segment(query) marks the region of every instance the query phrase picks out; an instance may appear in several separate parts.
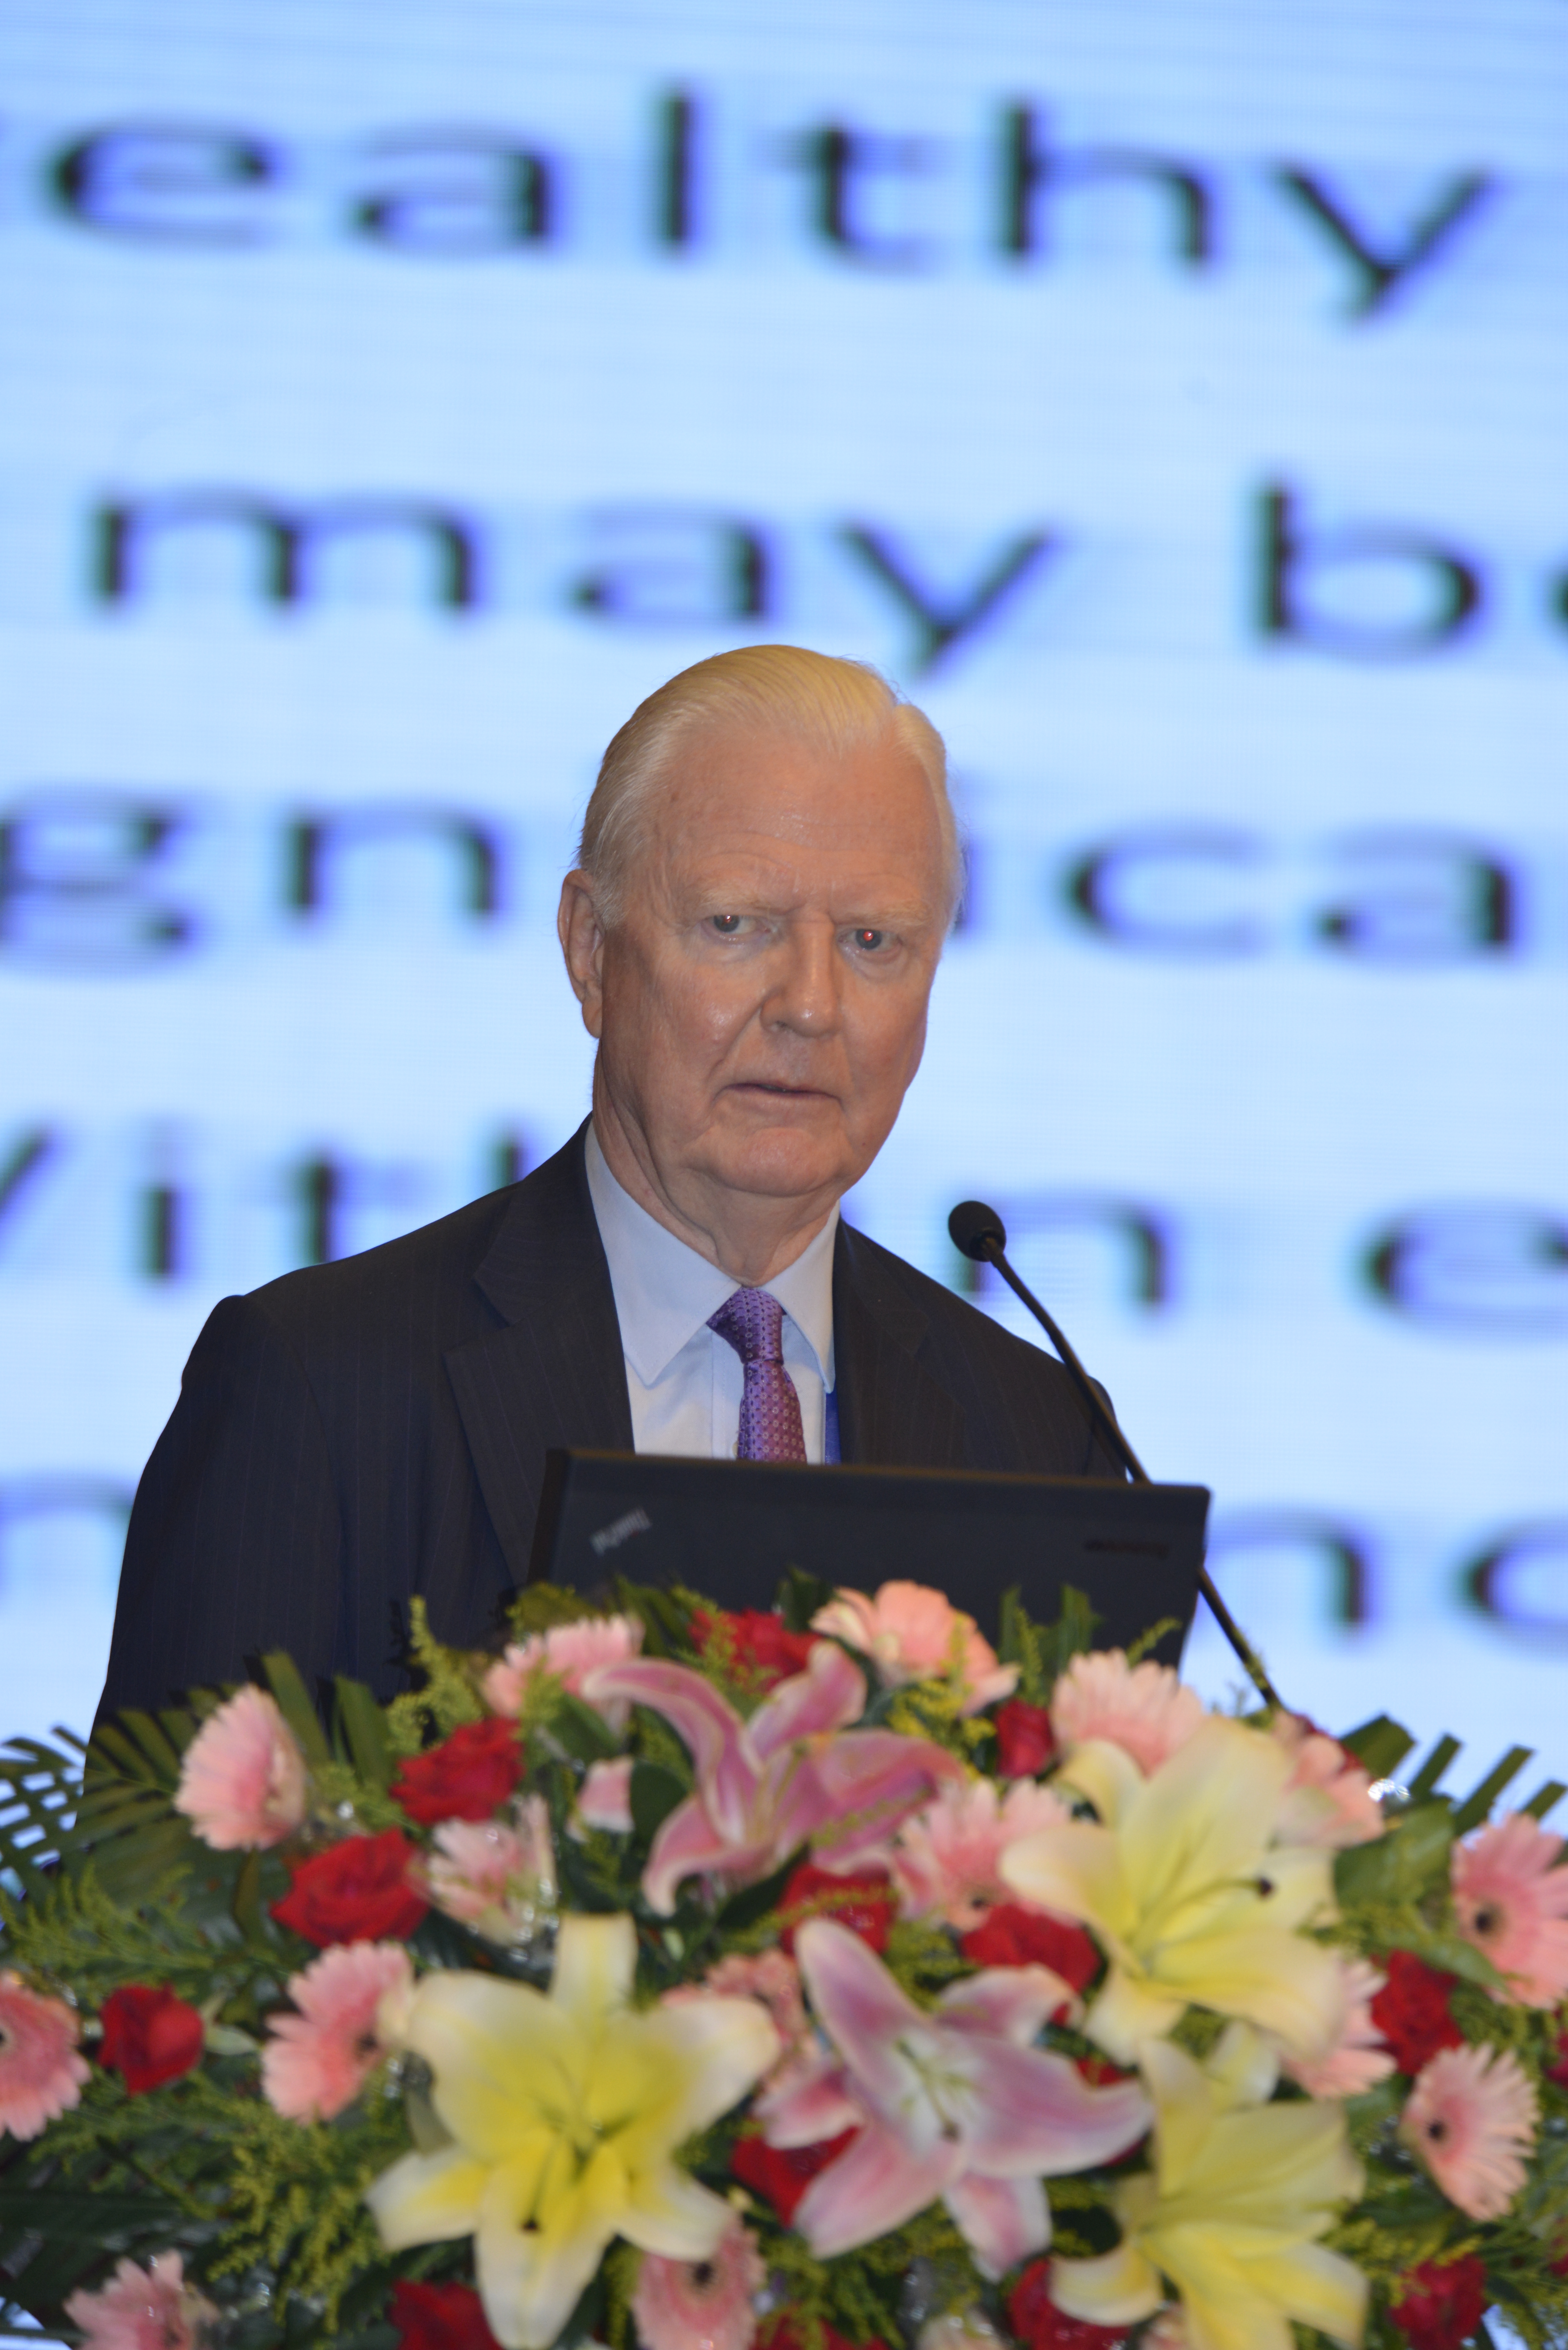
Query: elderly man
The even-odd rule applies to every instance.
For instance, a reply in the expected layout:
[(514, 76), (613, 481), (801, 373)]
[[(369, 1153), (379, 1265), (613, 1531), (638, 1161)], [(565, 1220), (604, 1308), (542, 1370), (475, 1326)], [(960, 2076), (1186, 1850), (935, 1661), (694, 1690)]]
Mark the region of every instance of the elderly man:
[(1084, 1411), (1058, 1366), (839, 1221), (838, 1203), (882, 1147), (921, 1057), (929, 991), (958, 891), (958, 858), (940, 737), (866, 668), (792, 648), (760, 646), (699, 663), (649, 697), (608, 747), (562, 897), (558, 924), (568, 972), (597, 1050), (591, 1118), (560, 1153), (522, 1181), (388, 1245), (220, 1303), (197, 1340), (176, 1409), (140, 1482), (128, 1541), (104, 1707), (159, 1703), (179, 1687), (240, 1677), (259, 1650), (286, 1647), (307, 1673), (349, 1672), (388, 1695), (400, 1685), (399, 1627), (410, 1595), (422, 1593), (442, 1638), (478, 1644), (527, 1568), (547, 1449), (575, 1445), (711, 1456), (1115, 1474), (1094, 1447)]

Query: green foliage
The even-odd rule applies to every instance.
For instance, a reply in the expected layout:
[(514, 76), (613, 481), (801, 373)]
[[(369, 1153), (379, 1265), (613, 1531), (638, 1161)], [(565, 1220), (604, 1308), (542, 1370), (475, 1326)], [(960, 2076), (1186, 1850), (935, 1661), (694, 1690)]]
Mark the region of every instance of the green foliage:
[(1408, 1783), (1407, 1792), (1413, 1801), (1419, 1802), (1436, 1794), (1450, 1762), (1456, 1758), (1461, 1748), (1461, 1742), (1450, 1735), (1445, 1735), (1438, 1740), (1430, 1752)]
[(1074, 1658), (1092, 1647), (1094, 1628), (1100, 1619), (1084, 1594), (1072, 1586), (1063, 1586), (1060, 1614), (1054, 1627), (1035, 1622), (1023, 1607), (1017, 1586), (1006, 1591), (1001, 1604), (997, 1652), (1001, 1661), (1020, 1667), (1016, 1695), (1030, 1704), (1047, 1705), (1056, 1680)]
[(775, 1604), (787, 1628), (799, 1634), (808, 1631), (815, 1615), (831, 1602), (835, 1595), (834, 1586), (819, 1577), (811, 1575), (792, 1565), (778, 1586)]
[(312, 1771), (330, 1762), (331, 1752), (315, 1705), (296, 1666), (286, 1653), (276, 1651), (263, 1656), (262, 1666), (273, 1695)]
[(334, 1760), (319, 1765), (312, 1773), (312, 1790), (317, 1816), (326, 1814), (354, 1833), (375, 1834), (386, 1829), (407, 1827), (406, 1814), (382, 1786), (362, 1777), (349, 1762)]
[[(73, 1826), (80, 1798), (80, 1762), (78, 1754), (67, 1754), (30, 1739), (17, 1739), (0, 1752), (0, 1870), (24, 1896), (35, 1894), (47, 1886), (56, 1865), (81, 1842)], [(165, 1807), (160, 1791), (152, 1796), (160, 1817)]]
[(413, 1754), (462, 1724), (482, 1720), (485, 1710), (475, 1685), (473, 1660), (437, 1641), (430, 1628), (427, 1606), (422, 1596), (415, 1594), (410, 1600), (410, 1648), (412, 1663), (424, 1678), (419, 1690), (394, 1698), (385, 1711), (387, 1741), (392, 1752), (399, 1757)]
[[(800, 2238), (782, 2231), (768, 2237), (764, 2254), (782, 2288), (782, 2307), (803, 2350), (822, 2350), (827, 2325), (855, 2344), (903, 2339), (898, 2311), (905, 2277), (917, 2262), (927, 2265), (938, 2307), (957, 2310), (980, 2301), (984, 2289), (961, 2235), (939, 2203), (902, 2228), (836, 2260), (815, 2260)], [(779, 2320), (775, 2316), (772, 2330), (765, 2319), (758, 2337), (765, 2348)]]
[[(566, 1689), (556, 1677), (537, 1676), (526, 1691), (523, 1722), (525, 1732), (530, 1725), (530, 1711), (526, 1700), (537, 1689), (541, 1700), (537, 1721), (539, 1728), (546, 1728), (566, 1752), (585, 1764), (614, 1755), (619, 1742), (601, 1715)], [(549, 1690), (542, 1686), (548, 1679)]]
[(232, 2100), (212, 2116), (212, 2126), (225, 2137), (228, 2171), (223, 2245), (207, 2272), (214, 2277), (236, 2275), (264, 2262), (276, 2279), (278, 2293), (321, 2302), (326, 2328), (332, 2331), (342, 2298), (359, 2272), (379, 2261), (379, 2238), (362, 2198), (375, 2178), (410, 2147), (400, 2098), (374, 2089), (337, 2124), (309, 2128), (282, 2118), (260, 2099), (248, 2100), (237, 2113)]
[(689, 1792), (694, 1784), (693, 1768), (686, 1749), (677, 1733), (659, 1715), (641, 1706), (634, 1708), (635, 1748), (642, 1762), (663, 1770), (680, 1785), (683, 1792)]
[(909, 1684), (895, 1690), (888, 1699), (884, 1717), (887, 1727), (899, 1734), (926, 1739), (969, 1761), (992, 1733), (990, 1722), (966, 1712), (967, 1690), (961, 1679), (949, 1678)]
[(602, 1617), (607, 1611), (575, 1591), (544, 1582), (527, 1584), (507, 1603), (506, 1618), (513, 1638), (521, 1643), (556, 1626)]
[(638, 2249), (618, 2239), (607, 2254), (603, 2271), (605, 2299), (603, 2331), (610, 2350), (634, 2350), (635, 2341), (630, 2307), (643, 2256)]
[(335, 1680), (335, 1731), (357, 1775), (370, 1788), (384, 1792), (394, 1773), (395, 1761), (389, 1741), (382, 1711), (368, 1686), (339, 1675)]
[[(88, 1749), (64, 1732), (65, 1750), (28, 1739), (15, 1742), (0, 1754), (0, 1879), (24, 1898), (36, 1897), (61, 1869), (75, 1873), (92, 1856), (106, 1885), (134, 1898), (152, 1876), (162, 1876), (190, 1859), (194, 1847), (186, 1823), (169, 1807), (179, 1775), (179, 1752), (163, 1727), (147, 1715), (129, 1716), (127, 1729), (101, 1731)], [(162, 1718), (193, 1734), (194, 1716)]]
[(1366, 1843), (1345, 1848), (1336, 1855), (1334, 1868), (1335, 1892), (1343, 1905), (1395, 1908), (1414, 1903), (1447, 1883), (1453, 1831), (1447, 1807), (1439, 1804), (1420, 1804), (1394, 1815), (1385, 1834)]
[(639, 1760), (635, 1764), (630, 1777), (629, 1802), (635, 1832), (649, 1845), (660, 1825), (683, 1799), (686, 1790), (680, 1776), (663, 1765)]
[(1467, 1799), (1456, 1807), (1453, 1817), (1455, 1835), (1463, 1835), (1480, 1825), (1490, 1814), (1498, 1797), (1532, 1757), (1532, 1750), (1515, 1746), (1483, 1778)]
[(883, 1956), (884, 1964), (912, 1999), (921, 2005), (930, 2005), (943, 1987), (971, 1970), (956, 1947), (951, 1934), (934, 1922), (899, 1918), (893, 1923)]
[[(193, 2004), (216, 2000), (219, 2007), (274, 1986), (280, 1973), (279, 1944), (273, 1939), (258, 1949), (245, 1939), (229, 1908), (194, 1913), (179, 1899), (179, 1878), (147, 1887), (141, 1901), (130, 1908), (109, 1898), (89, 1861), (78, 1877), (59, 1877), (34, 1899), (19, 1905), (0, 1900), (7, 1960), (47, 1982), (68, 1987), (83, 2006), (94, 2009), (112, 1990), (128, 1983), (164, 1983)], [(231, 1887), (241, 1872), (236, 1861), (225, 1871)]]
[(1149, 1627), (1128, 1645), (1125, 1654), (1130, 1668), (1142, 1661), (1169, 1635), (1181, 1632), (1182, 1627), (1178, 1618), (1167, 1616)]
[(1390, 1718), (1380, 1714), (1346, 1734), (1340, 1742), (1375, 1780), (1390, 1776), (1416, 1742), (1410, 1734)]
[(652, 1586), (636, 1585), (623, 1576), (617, 1576), (613, 1586), (618, 1610), (639, 1622), (643, 1629), (643, 1652), (649, 1656), (693, 1662), (697, 1654), (697, 1640), (691, 1617), (703, 1605), (697, 1595), (680, 1587), (668, 1591)]

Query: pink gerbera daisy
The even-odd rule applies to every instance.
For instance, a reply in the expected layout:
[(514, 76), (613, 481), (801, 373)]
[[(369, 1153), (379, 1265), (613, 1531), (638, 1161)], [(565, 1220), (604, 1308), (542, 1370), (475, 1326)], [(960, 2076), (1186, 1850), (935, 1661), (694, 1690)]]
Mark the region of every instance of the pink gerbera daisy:
[(815, 2034), (805, 2006), (798, 1970), (794, 1959), (781, 1949), (771, 1949), (756, 1955), (734, 1953), (725, 1956), (708, 1970), (702, 1982), (678, 1986), (664, 1995), (664, 2005), (691, 2004), (713, 1994), (729, 1998), (750, 1997), (765, 2008), (780, 2037), (782, 2052), (762, 2086), (771, 2089), (794, 2078), (797, 2066), (815, 2049)]
[[(514, 1719), (520, 1716), (528, 1682), (542, 1672), (559, 1678), (569, 1693), (579, 1694), (585, 1679), (595, 1668), (625, 1662), (640, 1653), (643, 1633), (641, 1622), (625, 1616), (585, 1619), (552, 1627), (506, 1648), (500, 1660), (490, 1668), (480, 1683), (483, 1696), (493, 1713)], [(629, 1717), (629, 1700), (610, 1699), (597, 1709), (618, 1733)]]
[(962, 1931), (979, 1925), (991, 1903), (1019, 1899), (999, 1877), (999, 1859), (1009, 1845), (1039, 1829), (1058, 1826), (1070, 1815), (1058, 1796), (1027, 1778), (1015, 1781), (1001, 1797), (994, 1782), (981, 1779), (944, 1794), (900, 1828), (896, 1841), (882, 1856), (893, 1869), (907, 1918), (936, 1914)]
[(36, 2137), (48, 2123), (79, 2103), (80, 2086), (88, 2079), (90, 2067), (76, 2051), (79, 2027), (74, 2012), (60, 2000), (32, 1992), (13, 1971), (0, 1971), (0, 2135), (8, 2130), (18, 2140)]
[(83, 2350), (192, 2350), (200, 2324), (218, 2313), (183, 2280), (182, 2253), (175, 2250), (152, 2257), (145, 2270), (128, 2259), (120, 2260), (109, 2283), (97, 2292), (78, 2291), (65, 2302), (66, 2314), (84, 2332)]
[(1450, 1877), (1459, 1930), (1507, 1977), (1512, 1998), (1532, 2008), (1554, 2007), (1568, 1992), (1568, 1866), (1558, 1866), (1563, 1848), (1563, 1837), (1543, 1828), (1527, 1814), (1514, 1814), (1453, 1847)]
[(873, 1659), (884, 1682), (896, 1687), (924, 1679), (951, 1679), (963, 1696), (962, 1711), (968, 1715), (1012, 1694), (1018, 1679), (1018, 1667), (1002, 1665), (971, 1616), (954, 1608), (941, 1592), (906, 1580), (883, 1583), (874, 1596), (845, 1587), (811, 1619), (813, 1631), (840, 1638)]
[(1418, 2074), (1399, 2125), (1400, 2135), (1418, 2156), (1443, 2193), (1468, 2217), (1484, 2221), (1501, 2217), (1526, 2180), (1526, 2154), (1534, 2140), (1539, 2111), (1537, 2093), (1512, 2054), (1484, 2045), (1440, 2050)]
[(248, 1684), (211, 1715), (186, 1751), (173, 1807), (190, 1818), (197, 1835), (213, 1849), (267, 1848), (283, 1841), (304, 1822), (308, 1790), (304, 1755), (274, 1698)]
[(352, 2102), (389, 2050), (382, 2039), (379, 2017), (383, 2002), (403, 2000), (412, 1991), (413, 1972), (406, 1950), (400, 1944), (358, 1942), (332, 1947), (286, 1984), (297, 2013), (282, 2012), (268, 2019), (272, 2035), (262, 2053), (262, 2084), (268, 2101), (282, 2116), (303, 2123), (331, 2119)]
[(724, 1997), (752, 1997), (764, 2006), (778, 2033), (786, 2059), (813, 2038), (803, 1998), (798, 1970), (793, 1958), (781, 1950), (771, 1949), (755, 1955), (735, 1953), (722, 1958), (705, 1975), (703, 1991)]
[(1337, 2039), (1326, 2054), (1312, 2062), (1285, 2056), (1284, 2071), (1314, 2097), (1339, 2099), (1359, 2095), (1392, 2074), (1396, 2064), (1373, 2017), (1370, 2003), (1385, 1987), (1385, 1977), (1362, 1959), (1341, 1961), (1345, 2012)]
[(514, 1803), (513, 1822), (447, 1820), (434, 1830), (434, 1847), (424, 1868), (424, 1882), (433, 1902), (446, 1913), (499, 1945), (527, 1945), (555, 1916), (557, 1891), (548, 1811), (544, 1798), (535, 1794)]
[(1064, 1747), (1100, 1739), (1120, 1746), (1147, 1775), (1187, 1742), (1205, 1718), (1206, 1710), (1197, 1693), (1183, 1686), (1174, 1669), (1147, 1660), (1130, 1668), (1123, 1651), (1114, 1650), (1076, 1656), (1055, 1684), (1051, 1701), (1052, 1724), (1058, 1742)]
[(645, 2253), (630, 2305), (639, 2339), (648, 2350), (747, 2350), (757, 2332), (753, 2299), (765, 2281), (766, 2268), (747, 2231), (735, 2220), (709, 2261), (689, 2263)]

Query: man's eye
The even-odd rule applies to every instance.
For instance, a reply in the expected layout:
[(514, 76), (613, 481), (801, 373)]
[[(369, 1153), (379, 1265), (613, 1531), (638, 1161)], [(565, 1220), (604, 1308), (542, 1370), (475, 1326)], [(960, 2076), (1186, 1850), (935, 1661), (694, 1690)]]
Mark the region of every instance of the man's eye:
[(884, 930), (869, 927), (861, 927), (851, 933), (852, 944), (861, 951), (873, 952), (879, 951), (888, 941), (889, 934)]
[(743, 918), (737, 914), (718, 914), (711, 918), (713, 929), (720, 936), (732, 937), (738, 933)]

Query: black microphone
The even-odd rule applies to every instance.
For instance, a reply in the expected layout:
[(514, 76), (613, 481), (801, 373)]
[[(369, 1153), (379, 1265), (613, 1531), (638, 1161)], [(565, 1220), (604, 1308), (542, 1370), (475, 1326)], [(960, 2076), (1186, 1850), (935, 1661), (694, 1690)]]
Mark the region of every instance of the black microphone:
[[(950, 1236), (960, 1252), (971, 1260), (993, 1265), (1046, 1333), (1089, 1412), (1091, 1423), (1137, 1483), (1152, 1482), (1107, 1405), (1054, 1317), (1022, 1281), (1007, 1259), (1005, 1224), (995, 1210), (984, 1203), (969, 1200), (953, 1208), (949, 1219)], [(1285, 1711), (1262, 1664), (1222, 1599), (1205, 1565), (1199, 1564), (1199, 1587), (1220, 1627), (1261, 1694), (1275, 1708)]]

